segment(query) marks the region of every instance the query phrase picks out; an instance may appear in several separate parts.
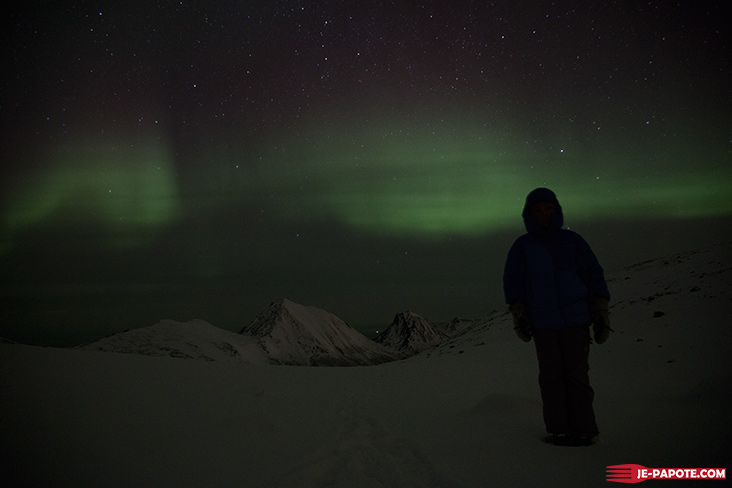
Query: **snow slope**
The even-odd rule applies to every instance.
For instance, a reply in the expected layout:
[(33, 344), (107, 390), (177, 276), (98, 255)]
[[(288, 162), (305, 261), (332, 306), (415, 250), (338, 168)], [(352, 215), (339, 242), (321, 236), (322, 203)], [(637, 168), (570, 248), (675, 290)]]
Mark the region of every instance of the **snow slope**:
[[(539, 442), (543, 429), (533, 346), (515, 339), (507, 314), (492, 315), (435, 348), (408, 359), (374, 366), (319, 368), (186, 360), (75, 349), (44, 348), (0, 343), (0, 463), (6, 486), (142, 487), (367, 487), (606, 486), (605, 466), (630, 462), (658, 468), (728, 467), (732, 454), (730, 407), (732, 368), (729, 352), (732, 335), (727, 318), (732, 312), (730, 244), (723, 245), (648, 261), (613, 274), (611, 321), (616, 331), (606, 344), (591, 347), (591, 370), (601, 442), (588, 448), (558, 448)], [(685, 481), (650, 481), (655, 486), (689, 486)], [(702, 481), (694, 486), (721, 486), (722, 482)]]
[(377, 342), (391, 349), (398, 351), (408, 357), (439, 344), (448, 338), (448, 334), (433, 326), (428, 320), (411, 311), (397, 313), (391, 324), (376, 339)]
[(394, 360), (398, 357), (394, 352), (379, 345), (351, 327), (335, 315), (316, 307), (300, 305), (286, 299), (273, 303), (247, 326), (241, 330), (241, 334), (255, 339), (266, 352), (267, 356), (275, 363), (288, 365), (337, 366), (372, 365)]
[(254, 339), (221, 329), (201, 320), (194, 320), (187, 322), (180, 322), (172, 320), (163, 320), (154, 325), (111, 335), (93, 343), (79, 346), (80, 349), (122, 353), (212, 361), (250, 362), (263, 364), (269, 360), (264, 350)]

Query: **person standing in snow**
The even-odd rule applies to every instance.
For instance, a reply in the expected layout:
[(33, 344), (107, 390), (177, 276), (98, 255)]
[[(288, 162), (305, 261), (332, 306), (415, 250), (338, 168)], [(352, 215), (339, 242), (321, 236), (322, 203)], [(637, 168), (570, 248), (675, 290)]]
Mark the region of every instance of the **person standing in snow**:
[(546, 188), (537, 188), (527, 196), (522, 215), (527, 233), (519, 237), (510, 248), (504, 268), (503, 283), (505, 298), (513, 317), (514, 329), (519, 338), (526, 342), (534, 340), (539, 366), (539, 382), (548, 442), (559, 445), (579, 446), (592, 444), (599, 433), (593, 409), (594, 390), (590, 387), (588, 362), (591, 326), (596, 343), (601, 344), (607, 340), (610, 332), (608, 313), (609, 293), (602, 268), (587, 242), (577, 233), (562, 228), (563, 222), (562, 208), (553, 192)]

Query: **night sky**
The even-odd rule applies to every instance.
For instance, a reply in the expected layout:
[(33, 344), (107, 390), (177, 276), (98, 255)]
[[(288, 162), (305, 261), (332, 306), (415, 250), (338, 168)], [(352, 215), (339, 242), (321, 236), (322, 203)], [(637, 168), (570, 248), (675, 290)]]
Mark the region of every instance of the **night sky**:
[(524, 231), (520, 215), (526, 193), (541, 185), (555, 190), (565, 210), (565, 224), (585, 236), (608, 271), (682, 247), (732, 239), (732, 48), (728, 2), (694, 1), (533, 2), (423, 1), (158, 1), (18, 2), (10, 8), (2, 50), (5, 75), (0, 86), (0, 303), (0, 336), (31, 343), (69, 346), (165, 319), (202, 319), (237, 332), (273, 301), (283, 298), (329, 310), (365, 333), (388, 325), (396, 312), (411, 310), (437, 323), (455, 316), (475, 317), (503, 307), (501, 272), (509, 245)]

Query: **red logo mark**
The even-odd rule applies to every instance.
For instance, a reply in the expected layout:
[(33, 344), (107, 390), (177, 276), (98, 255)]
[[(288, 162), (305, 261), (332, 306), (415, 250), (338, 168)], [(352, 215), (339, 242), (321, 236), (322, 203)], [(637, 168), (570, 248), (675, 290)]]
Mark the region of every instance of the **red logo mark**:
[(641, 469), (647, 471), (647, 468), (643, 466), (635, 464), (624, 464), (622, 465), (607, 466), (607, 481), (610, 481), (622, 483), (636, 483), (644, 481), (647, 479), (646, 477), (640, 478)]

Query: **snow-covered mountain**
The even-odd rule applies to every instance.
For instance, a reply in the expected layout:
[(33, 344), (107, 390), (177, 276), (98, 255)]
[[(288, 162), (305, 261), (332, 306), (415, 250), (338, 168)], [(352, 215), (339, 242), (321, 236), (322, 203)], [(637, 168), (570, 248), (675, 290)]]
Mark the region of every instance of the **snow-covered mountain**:
[(397, 354), (369, 339), (333, 314), (315, 307), (299, 305), (287, 299), (283, 299), (273, 303), (247, 326), (241, 330), (240, 334), (256, 339), (271, 360), (279, 364), (298, 365), (370, 365), (396, 360)]
[(201, 360), (262, 364), (313, 365), (372, 365), (395, 360), (401, 356), (369, 339), (329, 312), (313, 307), (306, 307), (284, 299), (272, 304), (239, 333), (224, 330), (202, 320), (183, 322), (172, 320), (163, 320), (154, 325), (118, 333), (79, 347), (88, 350)]
[(376, 342), (400, 352), (403, 356), (411, 356), (439, 344), (449, 337), (449, 335), (435, 327), (426, 319), (410, 311), (404, 311), (396, 314), (392, 322), (387, 329), (376, 338)]
[(111, 352), (214, 361), (254, 363), (260, 364), (269, 362), (265, 352), (256, 340), (214, 326), (202, 320), (195, 319), (187, 322), (180, 322), (173, 320), (163, 320), (154, 325), (126, 331), (109, 336), (92, 343), (78, 346), (82, 349)]
[(505, 315), (506, 310), (501, 311), (493, 310), (487, 316), (476, 318), (472, 318), (456, 317), (447, 323), (435, 324), (435, 327), (445, 333), (450, 337), (454, 337), (474, 329), (487, 327), (498, 317)]

